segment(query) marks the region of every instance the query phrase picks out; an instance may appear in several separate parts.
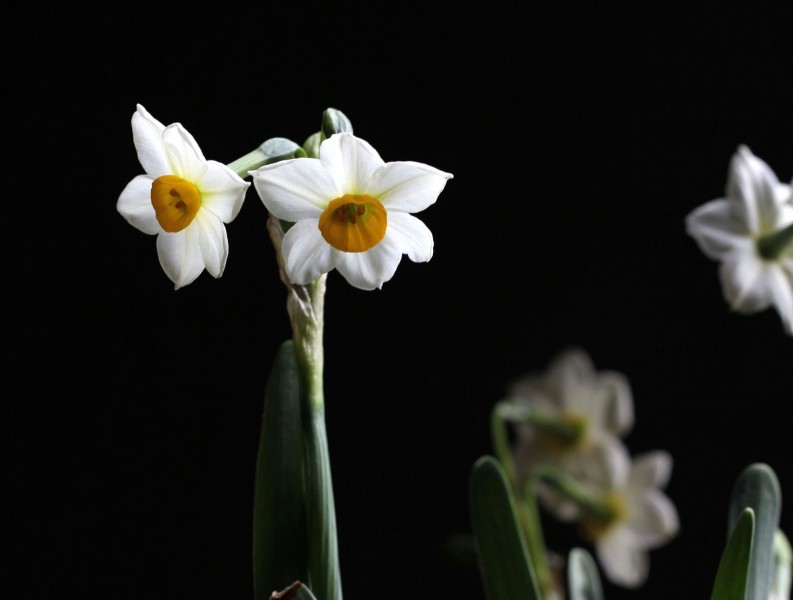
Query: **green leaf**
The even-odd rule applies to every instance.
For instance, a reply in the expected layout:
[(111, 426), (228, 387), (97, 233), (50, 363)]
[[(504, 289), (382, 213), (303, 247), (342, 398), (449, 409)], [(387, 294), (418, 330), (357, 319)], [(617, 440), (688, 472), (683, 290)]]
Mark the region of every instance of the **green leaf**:
[(537, 584), (529, 559), (527, 548), (518, 524), (514, 500), (502, 467), (493, 456), (484, 456), (475, 462), (472, 471), (469, 490), (472, 527), (481, 577), (488, 600), (540, 600)]
[(745, 600), (746, 596), (755, 527), (755, 517), (753, 509), (747, 507), (741, 513), (732, 529), (731, 534), (720, 561), (712, 593), (711, 600)]
[(604, 596), (600, 576), (595, 562), (590, 553), (582, 548), (573, 548), (570, 552), (568, 557), (567, 576), (569, 600), (603, 600)]
[(263, 164), (267, 165), (287, 159), (307, 157), (306, 151), (298, 144), (286, 138), (276, 137), (267, 140), (260, 145), (259, 149), (266, 157)]
[(746, 600), (767, 600), (771, 585), (774, 562), (774, 540), (779, 524), (781, 508), (781, 493), (779, 483), (773, 470), (766, 464), (756, 463), (749, 466), (741, 473), (734, 486), (730, 500), (729, 519), (730, 532), (746, 507), (753, 509), (755, 521), (754, 534), (747, 586)]
[(268, 600), (273, 590), (282, 590), (296, 580), (306, 581), (307, 575), (306, 515), (304, 502), (302, 461), (303, 455), (303, 439), (301, 422), (300, 387), (295, 355), (291, 340), (283, 343), (275, 358), (266, 387), (262, 426), (256, 465), (254, 497), (253, 536), (254, 589), (256, 600)]
[(772, 586), (772, 593), (775, 598), (787, 600), (790, 596), (791, 583), (793, 560), (793, 550), (786, 536), (781, 530), (777, 530), (775, 537), (774, 552), (774, 572)]
[[(339, 563), (335, 506), (324, 414), (320, 412), (314, 412), (306, 418), (304, 414), (304, 451), (306, 472), (305, 483), (307, 524), (309, 555), (309, 583), (318, 596), (324, 600), (342, 600), (341, 575)], [(304, 398), (304, 410), (309, 411), (306, 407), (308, 401)]]

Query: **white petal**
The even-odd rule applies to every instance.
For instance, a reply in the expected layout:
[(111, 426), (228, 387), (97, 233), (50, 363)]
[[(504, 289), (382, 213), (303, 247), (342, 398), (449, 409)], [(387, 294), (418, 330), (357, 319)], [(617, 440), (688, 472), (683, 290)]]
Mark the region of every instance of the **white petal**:
[(781, 206), (790, 203), (793, 199), (791, 196), (793, 195), (793, 188), (788, 184), (783, 183), (779, 183), (775, 190), (775, 196), (777, 205)]
[(157, 247), (160, 263), (167, 276), (175, 283), (175, 290), (187, 285), (196, 279), (204, 269), (204, 264), (201, 252), (198, 228), (192, 223), (185, 229), (176, 233), (160, 233), (157, 238)]
[(228, 167), (216, 161), (211, 160), (206, 162), (206, 170), (200, 179), (195, 182), (201, 194), (202, 208), (212, 213), (224, 223), (229, 223), (234, 220), (241, 208), (250, 183), (244, 181)]
[(129, 223), (141, 231), (148, 234), (155, 234), (161, 231), (161, 227), (157, 221), (154, 209), (151, 202), (152, 177), (148, 175), (139, 175), (130, 182), (121, 193), (117, 202), (117, 210)]
[(709, 202), (692, 211), (686, 218), (686, 229), (688, 234), (693, 237), (705, 255), (714, 260), (719, 260), (727, 253), (733, 250), (736, 244), (748, 237), (750, 233), (745, 223), (733, 216), (729, 201), (721, 199)]
[(719, 271), (724, 295), (733, 310), (742, 313), (753, 313), (767, 308), (771, 302), (770, 294), (765, 279), (764, 267), (748, 240), (743, 249), (738, 248), (724, 257)]
[(285, 234), (282, 243), (282, 253), (284, 257), (284, 265), (288, 278), (293, 284), (306, 285), (312, 282), (322, 274), (331, 271), (335, 266), (335, 253), (333, 248), (324, 240), (318, 227), (318, 219), (307, 219), (294, 224)]
[(432, 233), (422, 221), (406, 213), (396, 212), (388, 212), (387, 236), (391, 237), (402, 253), (407, 254), (410, 260), (414, 262), (426, 262), (430, 260), (433, 254), (434, 243)]
[(793, 335), (793, 282), (791, 279), (790, 272), (784, 270), (781, 268), (769, 268), (767, 280), (772, 301), (783, 322), (784, 328), (788, 335)]
[(672, 457), (668, 452), (662, 451), (652, 451), (641, 455), (634, 458), (628, 482), (629, 488), (638, 491), (647, 488), (662, 488), (666, 486), (671, 475), (672, 465)]
[(332, 200), (343, 195), (332, 176), (318, 159), (301, 158), (287, 160), (264, 166), (257, 170), (250, 172), (256, 190), (268, 211), (277, 218), (292, 222), (310, 218), (317, 219)]
[(776, 195), (779, 182), (776, 176), (766, 163), (752, 154), (748, 147), (741, 145), (732, 160), (728, 184), (728, 195), (733, 203), (734, 213), (745, 222), (752, 233), (759, 233), (772, 229), (777, 219), (776, 209), (777, 205)]
[(424, 164), (415, 162), (389, 162), (376, 172), (370, 184), (368, 193), (378, 198), (387, 210), (399, 210), (410, 213), (422, 211), (434, 203), (445, 186), (446, 182), (454, 176)]
[(383, 284), (392, 278), (399, 264), (402, 254), (399, 248), (386, 237), (376, 246), (365, 252), (352, 253), (348, 252), (339, 252), (336, 268), (349, 283), (358, 289), (369, 290), (381, 288)]
[(785, 202), (778, 205), (777, 220), (775, 230), (780, 230), (793, 222), (793, 198), (788, 191)]
[(149, 114), (144, 107), (138, 104), (137, 110), (132, 117), (133, 142), (136, 148), (138, 159), (145, 172), (154, 178), (170, 173), (170, 167), (162, 136), (165, 126)]
[(349, 133), (341, 133), (333, 135), (321, 144), (319, 154), (319, 159), (327, 170), (332, 174), (339, 190), (349, 194), (372, 194), (371, 182), (375, 172), (384, 165), (384, 161), (369, 143)]
[(634, 418), (633, 401), (631, 387), (626, 377), (620, 373), (609, 371), (599, 373), (598, 383), (606, 397), (603, 419), (604, 428), (611, 433), (622, 436), (628, 433), (633, 426)]
[(646, 581), (649, 571), (649, 558), (645, 552), (632, 546), (623, 537), (620, 530), (599, 541), (596, 546), (596, 552), (600, 563), (603, 568), (607, 578), (614, 583), (627, 588), (636, 588), (640, 586)]
[(226, 229), (222, 222), (212, 214), (205, 211), (199, 211), (190, 227), (196, 227), (199, 234), (199, 242), (202, 260), (207, 270), (212, 276), (217, 278), (221, 276), (224, 270), (228, 255), (228, 241)]
[(623, 490), (629, 479), (631, 464), (629, 452), (621, 440), (613, 436), (604, 435), (599, 438), (588, 459), (592, 461), (589, 469), (592, 475), (592, 480), (599, 478), (598, 487), (604, 490)]
[(175, 123), (166, 127), (163, 133), (163, 139), (171, 168), (171, 173), (193, 182), (197, 182), (203, 178), (207, 169), (206, 161), (198, 145), (191, 134), (179, 124)]
[(547, 394), (541, 385), (536, 376), (528, 376), (513, 383), (509, 388), (509, 394), (517, 397), (531, 407), (552, 417), (561, 414), (561, 408), (559, 404), (557, 396)]
[(579, 386), (589, 386), (595, 379), (595, 371), (592, 361), (586, 352), (579, 348), (574, 347), (566, 349), (554, 358), (548, 368), (545, 378), (545, 385), (547, 390), (561, 399), (563, 405), (567, 405), (567, 400)]
[(675, 506), (664, 493), (656, 489), (647, 489), (641, 495), (631, 497), (628, 517), (622, 526), (624, 530), (621, 535), (630, 540), (630, 544), (637, 548), (650, 549), (660, 546), (666, 543), (676, 535), (679, 529), (678, 515)]

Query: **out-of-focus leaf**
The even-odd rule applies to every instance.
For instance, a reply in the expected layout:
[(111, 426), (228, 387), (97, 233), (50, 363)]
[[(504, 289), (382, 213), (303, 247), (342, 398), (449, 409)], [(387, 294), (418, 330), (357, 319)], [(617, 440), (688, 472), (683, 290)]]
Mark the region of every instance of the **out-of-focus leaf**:
[(753, 543), (755, 524), (754, 512), (752, 508), (745, 508), (737, 519), (721, 558), (714, 584), (711, 600), (745, 600), (747, 592), (747, 587)]
[(582, 548), (573, 548), (568, 555), (567, 575), (569, 600), (604, 600), (601, 579), (595, 562), (589, 552)]
[(472, 526), (480, 571), (487, 600), (540, 600), (537, 584), (530, 561), (525, 541), (518, 524), (514, 502), (504, 471), (496, 459), (485, 455), (474, 463), (470, 483), (470, 506)]
[(730, 532), (746, 507), (753, 509), (755, 522), (751, 559), (747, 584), (746, 600), (768, 600), (771, 584), (774, 565), (774, 538), (778, 529), (781, 509), (781, 491), (776, 475), (769, 466), (761, 463), (755, 463), (747, 467), (739, 476), (734, 486), (730, 500), (729, 521)]

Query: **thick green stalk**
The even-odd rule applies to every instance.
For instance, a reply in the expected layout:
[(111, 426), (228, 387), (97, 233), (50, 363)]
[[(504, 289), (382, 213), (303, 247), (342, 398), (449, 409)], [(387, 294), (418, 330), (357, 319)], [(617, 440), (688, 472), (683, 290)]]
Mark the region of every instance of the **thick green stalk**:
[(316, 597), (326, 600), (342, 600), (342, 594), (339, 564), (335, 508), (327, 438), (324, 417), (323, 369), (324, 359), (323, 349), (324, 297), (326, 276), (306, 286), (291, 286), (288, 301), (288, 310), (292, 323), (293, 339), (301, 384), (301, 403), (304, 440), (305, 488), (309, 562), (309, 586)]

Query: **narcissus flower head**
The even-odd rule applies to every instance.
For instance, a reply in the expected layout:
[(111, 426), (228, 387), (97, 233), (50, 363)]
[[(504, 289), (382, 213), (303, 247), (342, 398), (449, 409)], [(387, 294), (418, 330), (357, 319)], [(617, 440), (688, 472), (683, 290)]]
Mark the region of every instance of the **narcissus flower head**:
[(733, 311), (746, 314), (754, 313), (773, 306), (780, 315), (787, 333), (793, 336), (793, 226), (793, 206), (791, 202), (791, 186), (780, 182), (766, 163), (752, 154), (746, 146), (741, 146), (731, 160), (725, 197), (710, 201), (691, 212), (686, 219), (686, 229), (707, 257), (720, 262), (720, 276), (724, 296)]
[(177, 289), (194, 281), (205, 269), (216, 278), (222, 275), (228, 255), (228, 240), (224, 224), (232, 221), (240, 211), (249, 184), (228, 167), (216, 161), (206, 160), (192, 135), (178, 123), (165, 126), (150, 115), (143, 106), (139, 105), (132, 118), (133, 138), (139, 161), (145, 173), (134, 178), (123, 190), (117, 202), (117, 210), (129, 223), (144, 233), (157, 236), (157, 248), (160, 264)]
[(433, 252), (433, 238), (430, 229), (410, 213), (419, 212), (434, 203), (452, 175), (418, 162), (384, 162), (371, 145), (350, 133), (336, 133), (321, 143), (318, 158), (298, 158), (266, 165), (251, 173), (255, 187), (271, 216), (292, 224), (285, 233), (281, 247), (286, 273), (291, 283), (301, 285), (309, 284), (321, 275), (336, 269), (352, 286), (366, 290), (379, 288), (394, 275), (403, 253), (415, 262), (429, 262)]
[(672, 467), (672, 457), (666, 451), (652, 451), (631, 459), (626, 448), (621, 445), (614, 445), (600, 454), (603, 464), (597, 471), (602, 477), (600, 481), (590, 480), (587, 485), (597, 493), (602, 503), (609, 509), (607, 517), (583, 514), (581, 522), (582, 530), (595, 546), (598, 558), (609, 580), (623, 587), (634, 588), (641, 586), (646, 580), (649, 572), (649, 560), (648, 551), (664, 545), (677, 535), (679, 528), (679, 520), (675, 506), (663, 490), (669, 481)]
[[(528, 409), (529, 419), (516, 418), (516, 439), (514, 458), (518, 476), (522, 479), (528, 476), (533, 467), (540, 464), (551, 466), (583, 482), (600, 467), (600, 454), (604, 448), (620, 444), (619, 439), (630, 431), (634, 419), (632, 391), (627, 378), (620, 373), (612, 371), (596, 371), (591, 359), (583, 349), (573, 347), (565, 350), (554, 358), (546, 371), (519, 379), (509, 389), (510, 402), (517, 407)], [(541, 490), (540, 497), (547, 509), (564, 521), (579, 517), (579, 507), (551, 491)]]

